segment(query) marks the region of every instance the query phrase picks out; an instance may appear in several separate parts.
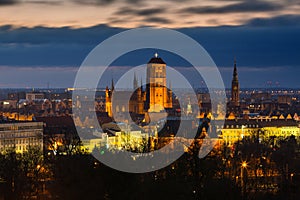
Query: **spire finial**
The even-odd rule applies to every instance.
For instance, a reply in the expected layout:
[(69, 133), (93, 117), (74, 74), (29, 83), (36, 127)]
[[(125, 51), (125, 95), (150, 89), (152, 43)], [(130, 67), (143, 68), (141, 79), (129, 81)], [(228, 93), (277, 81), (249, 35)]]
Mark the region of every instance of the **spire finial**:
[(113, 92), (114, 88), (114, 81), (112, 77), (111, 85), (111, 89)]
[(138, 82), (135, 71), (134, 73), (134, 77), (133, 84), (133, 89), (137, 89), (138, 87)]
[(154, 54), (155, 58), (158, 58), (158, 53), (157, 52)]

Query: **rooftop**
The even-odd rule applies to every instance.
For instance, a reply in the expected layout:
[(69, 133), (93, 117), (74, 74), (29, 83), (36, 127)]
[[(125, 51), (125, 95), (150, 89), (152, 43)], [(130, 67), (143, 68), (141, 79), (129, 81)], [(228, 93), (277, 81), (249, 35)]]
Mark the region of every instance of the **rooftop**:
[(152, 57), (148, 63), (149, 65), (149, 63), (162, 64), (167, 64), (161, 59), (163, 58), (158, 57), (158, 55), (159, 54), (155, 53), (154, 57)]

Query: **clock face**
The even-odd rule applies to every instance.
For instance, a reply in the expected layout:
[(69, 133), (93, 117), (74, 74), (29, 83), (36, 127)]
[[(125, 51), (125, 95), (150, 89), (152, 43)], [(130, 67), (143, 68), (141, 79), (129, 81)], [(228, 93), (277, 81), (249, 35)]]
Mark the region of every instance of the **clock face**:
[(234, 85), (233, 90), (237, 90), (237, 86), (235, 86)]

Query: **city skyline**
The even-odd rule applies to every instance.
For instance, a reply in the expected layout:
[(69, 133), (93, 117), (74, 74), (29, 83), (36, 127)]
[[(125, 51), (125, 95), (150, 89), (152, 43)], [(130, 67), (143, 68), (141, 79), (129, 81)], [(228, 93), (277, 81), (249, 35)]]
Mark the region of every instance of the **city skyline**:
[(300, 192), (300, 59), (300, 0), (94, 0), (0, 0), (0, 199), (169, 199), (271, 199), (298, 199)]

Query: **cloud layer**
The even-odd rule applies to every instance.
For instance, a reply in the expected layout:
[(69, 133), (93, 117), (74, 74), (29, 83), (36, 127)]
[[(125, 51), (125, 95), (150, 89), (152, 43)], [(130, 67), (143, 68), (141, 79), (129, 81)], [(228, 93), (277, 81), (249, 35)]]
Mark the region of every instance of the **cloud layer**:
[[(108, 37), (130, 28), (143, 26), (170, 27), (190, 36), (201, 44), (207, 50), (230, 83), (233, 58), (237, 56), (240, 73), (249, 88), (254, 76), (257, 80), (254, 84), (261, 84), (270, 77), (292, 86), (300, 81), (297, 76), (300, 64), (299, 54), (300, 50), (300, 17), (299, 13), (300, 5), (298, 0), (281, 1), (277, 0), (213, 0), (188, 0), (184, 1), (178, 0), (156, 0), (152, 1), (130, 0), (0, 0), (0, 68), (5, 71), (0, 77), (0, 85), (4, 85), (13, 79), (14, 70), (18, 69), (20, 78), (25, 69), (38, 69), (37, 71), (33, 70), (32, 78), (35, 82), (39, 80), (36, 76), (46, 80), (47, 74), (61, 78), (57, 83), (63, 84), (63, 77), (72, 74), (67, 81), (69, 85), (75, 73), (73, 69), (77, 69), (90, 51), (97, 45)], [(145, 63), (152, 55), (154, 50), (147, 50), (126, 55), (112, 64), (117, 67), (132, 66)], [(170, 66), (177, 66), (186, 69), (190, 64), (167, 52), (159, 52)], [(26, 71), (27, 82), (30, 82), (30, 70)], [(63, 70), (72, 68), (72, 70)], [(55, 70), (51, 70), (54, 66)]]
[(182, 12), (200, 14), (214, 14), (235, 13), (256, 12), (263, 12), (276, 11), (281, 10), (285, 6), (281, 4), (268, 1), (269, 2), (263, 1), (256, 1), (258, 0), (251, 1), (245, 0), (247, 1), (242, 1), (234, 4), (215, 7), (217, 6), (207, 6), (189, 7), (182, 10)]
[(14, 4), (18, 2), (18, 0), (0, 0), (0, 6), (3, 5), (9, 5)]
[[(233, 58), (237, 57), (239, 69), (247, 87), (257, 84), (263, 85), (266, 79), (272, 79), (284, 83), (288, 86), (294, 87), (298, 80), (300, 61), (299, 55), (300, 49), (300, 24), (299, 22), (300, 16), (288, 15), (284, 15), (273, 18), (265, 19), (253, 19), (243, 26), (203, 27), (186, 28), (178, 29), (177, 30), (188, 35), (197, 41), (206, 49), (222, 72), (226, 77), (227, 81), (231, 79)], [(58, 28), (40, 27), (28, 28), (24, 27), (20, 28), (16, 28), (12, 26), (4, 26), (0, 27), (0, 66), (6, 66), (6, 72), (12, 76), (13, 73), (8, 73), (9, 67), (26, 68), (32, 69), (37, 68), (40, 70), (36, 75), (33, 69), (32, 76), (46, 76), (40, 71), (44, 68), (47, 72), (52, 67), (58, 67), (61, 71), (60, 77), (69, 73), (66, 72), (62, 73), (63, 69), (78, 68), (86, 56), (94, 47), (107, 38), (127, 29), (113, 28), (106, 25), (99, 25), (93, 27), (76, 29), (69, 27)], [(113, 63), (113, 66), (133, 66), (144, 64), (153, 54), (154, 50), (149, 49), (147, 50), (133, 53), (120, 58)], [(169, 53), (158, 51), (170, 66), (184, 67), (188, 67), (189, 63)], [(13, 80), (13, 77), (4, 77), (0, 77), (3, 81), (8, 78)], [(254, 76), (256, 81), (251, 83)], [(72, 81), (68, 78), (68, 84)], [(59, 74), (59, 70), (54, 71)], [(51, 75), (55, 73), (51, 71)]]
[[(300, 51), (300, 40), (298, 36), (300, 33), (300, 16), (288, 15), (285, 15), (267, 19), (261, 18), (250, 20), (245, 26), (225, 27), (206, 27), (176, 29), (195, 39), (209, 51), (219, 65), (230, 66), (234, 56), (241, 58), (245, 66), (281, 66), (285, 65), (290, 66), (298, 66), (300, 61), (297, 55)], [(29, 28), (23, 27), (19, 28), (15, 28), (11, 26), (4, 26), (0, 27), (0, 50), (1, 56), (0, 65), (29, 66), (51, 66), (55, 65), (78, 66), (91, 49), (105, 39), (126, 29), (118, 28), (113, 28), (106, 25), (99, 25), (93, 27), (76, 29), (69, 27), (58, 28), (40, 27)], [(145, 20), (168, 23), (166, 19), (150, 16)], [(117, 65), (130, 65), (134, 63), (126, 62)], [(153, 12), (148, 10), (148, 14)], [(176, 65), (176, 61), (171, 65)]]
[(242, 25), (247, 21), (257, 18), (268, 18), (283, 15), (297, 15), (300, 10), (300, 6), (299, 1), (295, 0), (282, 1), (278, 0), (202, 0), (152, 0), (144, 0), (68, 0), (0, 0), (0, 26), (6, 23), (16, 26), (36, 26), (41, 25), (55, 27), (69, 26), (78, 27), (88, 27), (99, 24), (108, 24), (111, 26), (130, 28), (142, 26), (151, 26), (175, 28), (185, 27), (204, 26), (237, 25)]

